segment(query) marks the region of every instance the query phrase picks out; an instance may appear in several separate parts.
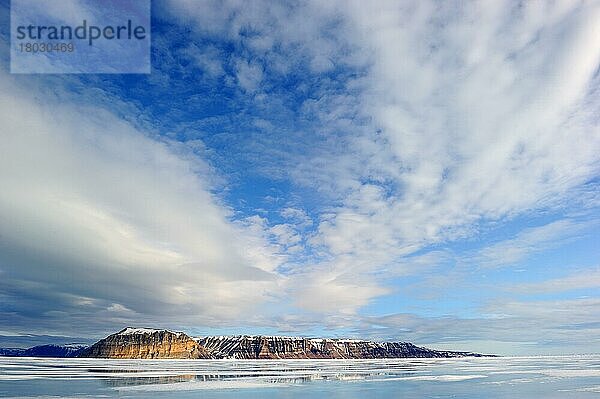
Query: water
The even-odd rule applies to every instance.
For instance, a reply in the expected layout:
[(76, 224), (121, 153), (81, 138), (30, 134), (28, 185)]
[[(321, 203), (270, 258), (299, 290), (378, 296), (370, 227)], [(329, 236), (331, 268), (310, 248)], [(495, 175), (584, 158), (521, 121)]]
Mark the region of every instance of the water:
[(438, 359), (330, 360), (240, 361), (226, 360), (139, 360), (0, 358), (0, 398), (218, 398), (222, 399), (237, 398), (324, 398), (328, 399), (379, 398), (545, 398), (600, 398), (600, 356), (571, 356), (566, 357), (476, 358)]

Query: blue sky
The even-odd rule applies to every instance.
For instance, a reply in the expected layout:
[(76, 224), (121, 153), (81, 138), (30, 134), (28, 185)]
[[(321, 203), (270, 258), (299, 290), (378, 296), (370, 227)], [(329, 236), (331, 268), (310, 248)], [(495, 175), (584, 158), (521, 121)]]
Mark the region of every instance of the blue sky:
[(12, 75), (8, 73), (9, 4), (2, 2), (0, 130), (0, 342), (27, 344), (48, 336), (94, 340), (126, 325), (166, 327), (196, 334), (255, 333), (340, 336), (403, 340), (433, 347), (507, 354), (600, 353), (600, 213), (598, 200), (600, 137), (598, 126), (600, 45), (599, 7), (592, 2), (477, 3), (399, 2), (261, 2), (164, 0), (152, 2), (152, 73), (148, 75)]

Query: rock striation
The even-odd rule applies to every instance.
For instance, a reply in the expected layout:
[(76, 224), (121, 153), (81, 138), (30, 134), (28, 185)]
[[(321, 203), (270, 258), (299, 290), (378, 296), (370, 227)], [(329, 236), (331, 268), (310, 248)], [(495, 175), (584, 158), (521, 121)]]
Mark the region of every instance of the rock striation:
[(220, 336), (199, 338), (196, 340), (210, 352), (213, 358), (254, 359), (365, 359), (388, 358), (440, 358), (466, 356), (477, 356), (476, 354), (461, 352), (438, 351), (416, 346), (410, 343), (400, 342), (378, 342), (363, 340), (339, 339), (326, 339), (291, 337), (265, 336)]
[(117, 333), (111, 335), (79, 353), (79, 357), (152, 359), (159, 358), (206, 359), (366, 359), (389, 358), (441, 358), (479, 355), (471, 353), (461, 352), (436, 351), (403, 342), (377, 342), (364, 340), (307, 338), (272, 336), (213, 336), (193, 338), (183, 333), (163, 330), (127, 328)]
[(120, 359), (158, 359), (162, 358), (179, 359), (370, 359), (393, 358), (444, 358), (482, 355), (466, 352), (436, 351), (405, 342), (381, 342), (351, 339), (334, 339), (270, 336), (252, 336), (248, 335), (230, 336), (212, 336), (193, 338), (181, 332), (143, 328), (134, 328), (128, 327), (99, 341), (90, 347), (78, 344), (64, 345), (44, 345), (26, 349), (0, 349), (0, 356), (65, 357), (109, 358)]
[(210, 358), (208, 351), (193, 339), (184, 333), (165, 330), (144, 329), (132, 328), (126, 328), (116, 333), (111, 335), (99, 341), (90, 347), (82, 351), (78, 356), (83, 357), (129, 359), (156, 359), (163, 358), (196, 359)]

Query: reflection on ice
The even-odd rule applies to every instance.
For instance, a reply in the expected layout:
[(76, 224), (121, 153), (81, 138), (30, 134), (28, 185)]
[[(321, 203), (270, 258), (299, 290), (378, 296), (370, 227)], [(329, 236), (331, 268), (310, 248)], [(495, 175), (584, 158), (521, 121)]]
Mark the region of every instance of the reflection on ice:
[[(372, 389), (410, 389), (449, 392), (454, 389), (460, 392), (483, 392), (483, 390), (525, 389), (542, 386), (548, 390), (547, 398), (568, 397), (580, 398), (597, 393), (600, 385), (600, 356), (572, 356), (566, 357), (421, 359), (327, 360), (121, 360), (93, 359), (5, 358), (0, 358), (0, 397), (23, 397), (27, 395), (9, 396), (17, 389), (28, 392), (37, 389), (44, 391), (51, 383), (58, 387), (77, 386), (79, 394), (88, 389), (91, 397), (105, 396), (110, 397), (120, 396), (122, 392), (135, 397), (146, 397), (153, 392), (162, 396), (184, 395), (187, 391), (305, 387), (353, 387), (368, 386)], [(30, 397), (44, 397), (44, 392)]]
[(244, 361), (144, 360), (71, 359), (55, 359), (11, 358), (11, 362), (0, 362), (1, 379), (61, 378), (82, 379), (101, 379), (107, 383), (116, 386), (187, 382), (191, 380), (205, 382), (243, 378), (281, 383), (299, 384), (317, 380), (354, 380), (387, 375), (411, 375), (426, 372), (430, 363), (423, 360), (374, 360), (348, 361), (324, 360)]

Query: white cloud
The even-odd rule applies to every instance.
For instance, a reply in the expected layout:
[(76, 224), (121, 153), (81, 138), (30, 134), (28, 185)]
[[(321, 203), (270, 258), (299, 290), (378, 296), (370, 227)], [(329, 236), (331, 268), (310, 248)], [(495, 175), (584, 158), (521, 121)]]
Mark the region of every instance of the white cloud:
[(60, 21), (64, 23), (75, 24), (80, 24), (85, 19), (89, 21), (94, 19), (94, 12), (87, 5), (85, 1), (79, 0), (66, 0), (59, 3), (44, 1), (19, 0), (15, 3), (19, 11), (26, 12), (30, 15), (34, 15), (43, 20), (47, 20)]
[(524, 302), (518, 301), (501, 301), (485, 306), (482, 310), (488, 317), (461, 318), (453, 316), (439, 317), (423, 317), (412, 314), (399, 314), (377, 317), (368, 317), (364, 319), (365, 326), (362, 331), (368, 332), (374, 337), (401, 336), (405, 339), (434, 347), (505, 355), (587, 353), (596, 349), (600, 325), (598, 321), (600, 300), (596, 298), (582, 298), (578, 299)]
[(368, 304), (371, 298), (384, 295), (390, 292), (389, 290), (378, 286), (365, 279), (361, 280), (356, 279), (352, 274), (346, 275), (340, 275), (337, 273), (325, 274), (321, 269), (316, 279), (314, 275), (305, 275), (301, 274), (296, 276), (292, 279), (291, 290), (295, 298), (295, 304), (305, 309), (318, 313), (341, 315), (348, 315), (355, 314), (357, 309)]
[(292, 221), (296, 226), (303, 227), (307, 227), (313, 224), (312, 220), (304, 210), (291, 207), (286, 207), (288, 208), (283, 208), (280, 212), (281, 216)]
[[(22, 197), (8, 199), (4, 214), (28, 229), (23, 236), (39, 237), (36, 248), (80, 248), (114, 268), (133, 271), (125, 277), (142, 280), (133, 285), (107, 280), (102, 288), (139, 295), (154, 281), (165, 281), (149, 305), (111, 294), (106, 307), (145, 311), (162, 301), (178, 306), (174, 314), (200, 309), (207, 321), (215, 322), (217, 314), (229, 317), (239, 303), (255, 303), (284, 291), (298, 307), (322, 314), (313, 323), (324, 323), (342, 314), (341, 326), (375, 298), (390, 292), (389, 279), (433, 268), (449, 255), (442, 251), (424, 255), (417, 251), (460, 238), (476, 236), (480, 224), (507, 220), (532, 211), (566, 209), (582, 194), (593, 207), (595, 187), (582, 187), (599, 174), (600, 137), (597, 124), (598, 84), (597, 68), (600, 58), (599, 7), (594, 3), (474, 3), (463, 7), (431, 1), (397, 2), (304, 2), (291, 5), (257, 1), (202, 2), (178, 0), (158, 6), (200, 34), (223, 39), (237, 49), (230, 61), (234, 76), (227, 77), (261, 106), (284, 101), (275, 94), (260, 95), (274, 73), (283, 78), (295, 71), (309, 74), (319, 89), (289, 114), (301, 113), (300, 120), (309, 121), (319, 138), (314, 147), (293, 143), (307, 152), (292, 159), (293, 170), (282, 172), (279, 164), (264, 169), (316, 190), (325, 204), (311, 220), (301, 209), (283, 209), (280, 214), (287, 222), (275, 225), (257, 216), (227, 224), (227, 215), (194, 174), (194, 166), (172, 154), (165, 143), (151, 142), (110, 116), (82, 118), (95, 134), (79, 137), (73, 109), (66, 109), (61, 125), (72, 126), (69, 130), (52, 132), (64, 142), (43, 141), (48, 153), (38, 149), (31, 160), (50, 160), (34, 171), (7, 163), (32, 145), (32, 135), (53, 126), (37, 126), (61, 116), (47, 114), (29, 128), (7, 112), (8, 122), (28, 133), (8, 143), (6, 163), (14, 173), (5, 177)], [(419, 330), (410, 336), (422, 342), (450, 334), (469, 340), (488, 339), (497, 331), (507, 343), (521, 340), (516, 333), (525, 329), (527, 342), (547, 330), (535, 325), (547, 323), (556, 343), (568, 330), (553, 331), (561, 319), (541, 312), (544, 302), (529, 304), (512, 301), (503, 308), (493, 306), (485, 312), (512, 315), (502, 321), (399, 317), (382, 320), (395, 328)], [(524, 260), (532, 252), (553, 247), (556, 241), (579, 233), (576, 223), (563, 220), (516, 234), (515, 238), (488, 247), (476, 256), (477, 262), (490, 268)], [(313, 254), (309, 263), (286, 265), (286, 279), (273, 275), (302, 245)], [(42, 210), (43, 224), (59, 232), (36, 232), (27, 222), (33, 208)], [(188, 53), (209, 73), (221, 76), (225, 64), (205, 62), (191, 45)], [(595, 313), (590, 310), (595, 302), (555, 303), (572, 310), (581, 304), (587, 313), (577, 319), (586, 324)], [(442, 286), (452, 279), (457, 289), (463, 287), (460, 276), (447, 271), (436, 277)], [(539, 291), (579, 284), (579, 277), (564, 283), (549, 283)], [(326, 85), (330, 71), (345, 72), (336, 85)], [(64, 176), (50, 188), (44, 174)], [(39, 204), (58, 190), (59, 202)], [(255, 126), (269, 131), (277, 128), (258, 120)], [(60, 298), (65, 304), (88, 296), (84, 295)], [(3, 110), (20, 100), (4, 97)], [(120, 130), (100, 134), (108, 122)], [(282, 316), (284, 322), (301, 324), (298, 318)], [(46, 109), (27, 100), (21, 107)], [(72, 172), (68, 165), (84, 164), (89, 165)], [(263, 157), (264, 145), (252, 148)], [(17, 240), (19, 228), (7, 236)], [(19, 182), (32, 180), (36, 183), (26, 187)], [(137, 273), (140, 263), (148, 277)], [(315, 232), (300, 231), (314, 225)]]
[(256, 91), (260, 86), (263, 76), (263, 70), (261, 66), (255, 63), (251, 63), (243, 61), (238, 61), (235, 66), (236, 68), (238, 84), (246, 91), (252, 93)]
[(571, 219), (562, 219), (544, 225), (525, 229), (521, 231), (513, 238), (501, 241), (485, 247), (474, 256), (463, 259), (481, 268), (492, 268), (518, 264), (532, 254), (540, 252), (574, 240), (578, 236), (584, 233), (584, 231), (597, 225), (597, 222), (593, 220), (585, 221), (578, 221)]
[(194, 64), (204, 71), (207, 74), (212, 77), (222, 77), (225, 73), (221, 59), (221, 54), (215, 47), (205, 46), (201, 49), (194, 43), (192, 43), (185, 49), (184, 54), (192, 60)]
[[(356, 2), (308, 2), (288, 7), (255, 1), (250, 8), (238, 2), (226, 2), (215, 17), (212, 5), (199, 6), (195, 3), (171, 3), (171, 13), (190, 22), (201, 32), (211, 32), (253, 50), (245, 61), (238, 61), (238, 80), (241, 87), (254, 92), (264, 77), (249, 80), (247, 73), (259, 59), (270, 72), (284, 75), (294, 67), (305, 65), (315, 74), (345, 67), (357, 75), (344, 81), (345, 90), (323, 90), (317, 98), (307, 98), (300, 110), (308, 120), (314, 120), (319, 134), (332, 138), (299, 160), (290, 173), (296, 184), (313, 187), (331, 200), (331, 205), (321, 216), (315, 235), (307, 240), (320, 259), (301, 267), (299, 283), (310, 287), (331, 286), (330, 309), (340, 306), (354, 311), (388, 290), (377, 272), (403, 267), (404, 257), (430, 245), (476, 235), (479, 223), (507, 219), (537, 209), (557, 209), (574, 200), (580, 187), (598, 174), (600, 138), (594, 117), (597, 101), (597, 66), (600, 59), (599, 7), (591, 3), (478, 3), (463, 7), (426, 1), (404, 2), (387, 1), (370, 4)], [(338, 289), (337, 279), (359, 280), (365, 288), (356, 296), (353, 289)], [(317, 307), (302, 290), (296, 290), (298, 303), (313, 310)], [(218, 26), (206, 19), (214, 17), (223, 23)], [(512, 253), (517, 261), (523, 255)]]
[(598, 267), (574, 273), (561, 277), (539, 282), (519, 284), (512, 289), (518, 292), (534, 294), (541, 293), (556, 293), (573, 290), (586, 289), (591, 289), (600, 288), (600, 268)]
[[(600, 35), (596, 22), (600, 9), (594, 5), (557, 4), (550, 7), (528, 4), (521, 8), (480, 4), (460, 9), (428, 2), (400, 3), (388, 2), (369, 5), (350, 3), (347, 9), (348, 39), (366, 53), (372, 54), (372, 65), (367, 74), (355, 83), (361, 90), (359, 113), (372, 121), (369, 129), (353, 128), (348, 152), (314, 160), (312, 171), (304, 165), (301, 172), (324, 187), (333, 187), (342, 205), (333, 210), (333, 215), (322, 221), (313, 242), (326, 248), (335, 258), (327, 267), (343, 274), (351, 270), (359, 278), (373, 281), (366, 272), (382, 269), (388, 264), (399, 261), (403, 255), (432, 244), (472, 235), (476, 232), (476, 223), (510, 217), (532, 210), (560, 207), (575, 197), (577, 188), (598, 174), (600, 139), (593, 117), (597, 80), (593, 77), (600, 58)], [(321, 98), (320, 112), (325, 116), (338, 111), (337, 97), (332, 96), (329, 103)]]
[(258, 304), (268, 301), (278, 289), (278, 276), (273, 273), (279, 262), (259, 235), (242, 225), (228, 222), (229, 212), (209, 193), (204, 174), (207, 165), (178, 153), (176, 146), (150, 139), (126, 122), (102, 109), (54, 102), (57, 98), (35, 99), (18, 88), (10, 77), (3, 76), (0, 98), (1, 125), (0, 168), (0, 249), (1, 290), (8, 293), (22, 292), (22, 297), (9, 295), (3, 310), (14, 328), (19, 328), (20, 319), (10, 316), (12, 307), (34, 319), (48, 317), (59, 310), (63, 313), (60, 324), (75, 322), (85, 309), (104, 315), (105, 320), (122, 317), (126, 312), (130, 321), (156, 319), (177, 325), (188, 323), (218, 325), (229, 322), (243, 314), (248, 317)]

